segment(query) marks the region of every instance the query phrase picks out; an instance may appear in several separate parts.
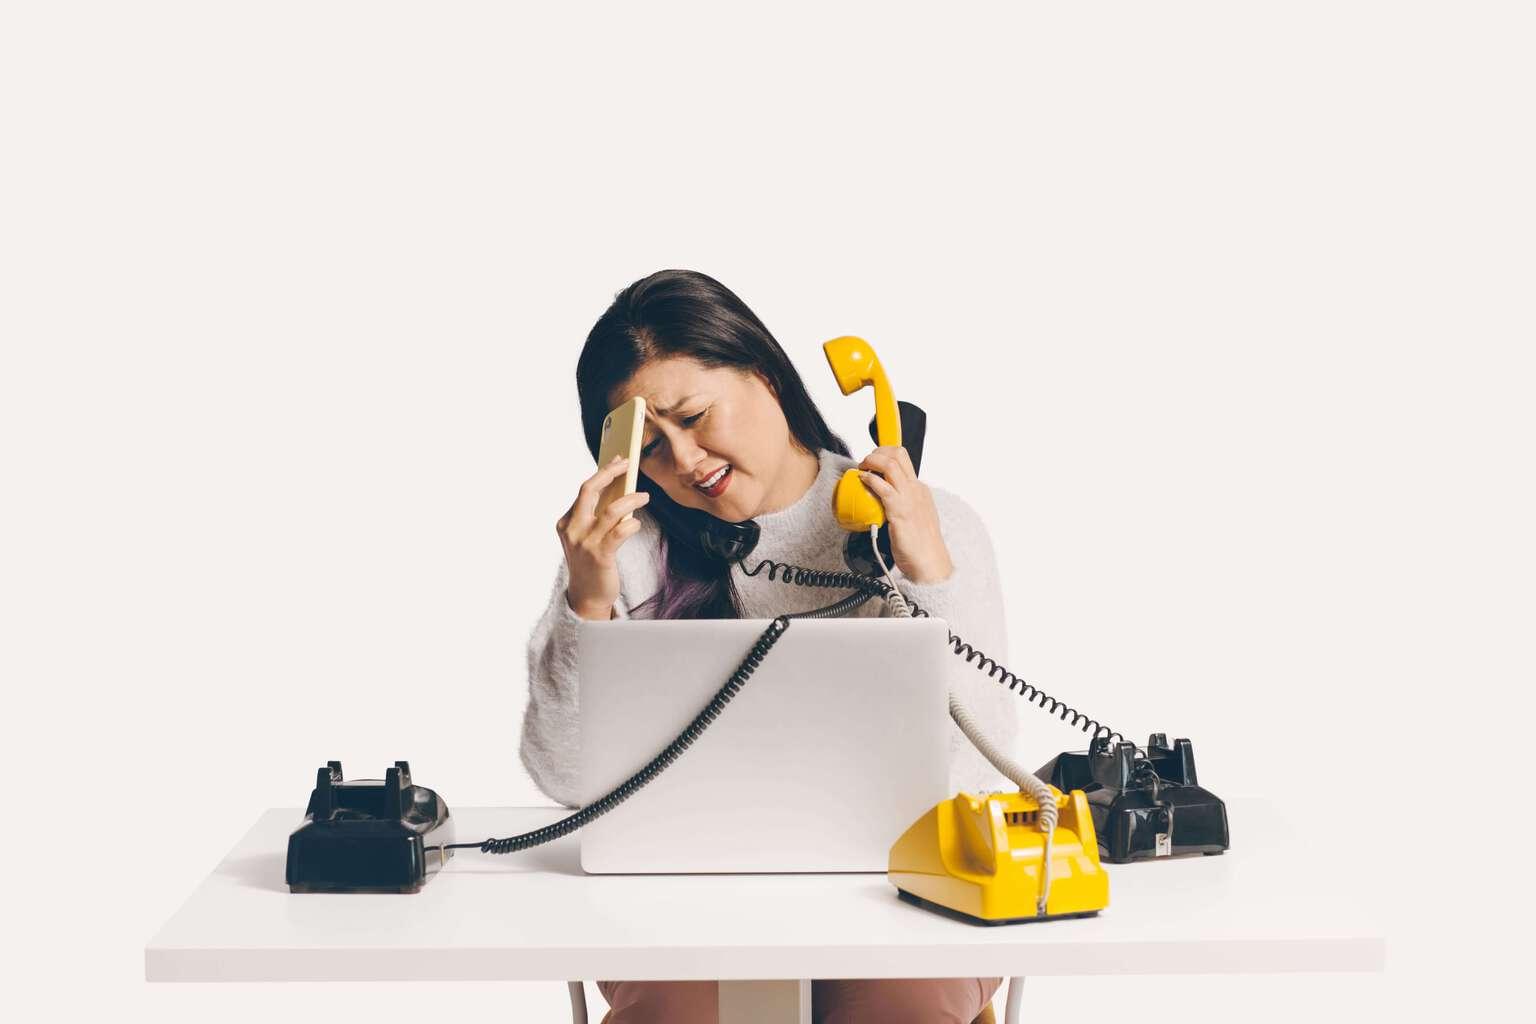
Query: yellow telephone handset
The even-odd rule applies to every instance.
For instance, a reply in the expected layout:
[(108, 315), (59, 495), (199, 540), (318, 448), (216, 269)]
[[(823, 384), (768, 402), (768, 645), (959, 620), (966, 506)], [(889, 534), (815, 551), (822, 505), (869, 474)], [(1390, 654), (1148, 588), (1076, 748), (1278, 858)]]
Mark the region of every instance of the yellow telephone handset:
[[(843, 395), (850, 395), (866, 386), (874, 386), (877, 442), (881, 447), (902, 445), (900, 415), (889, 381), (875, 353), (865, 340), (853, 336), (842, 336), (824, 343), (824, 352)], [(878, 499), (861, 481), (858, 469), (850, 469), (840, 478), (834, 497), (834, 512), (839, 525), (850, 531), (867, 531), (872, 527), (885, 525), (884, 509)]]

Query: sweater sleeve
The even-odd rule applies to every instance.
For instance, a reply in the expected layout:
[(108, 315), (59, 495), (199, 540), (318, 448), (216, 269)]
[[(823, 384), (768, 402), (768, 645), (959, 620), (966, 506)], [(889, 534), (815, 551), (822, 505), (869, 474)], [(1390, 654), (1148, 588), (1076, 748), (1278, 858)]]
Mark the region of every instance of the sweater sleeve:
[[(531, 779), (546, 796), (567, 807), (579, 806), (580, 794), (579, 761), (580, 740), (577, 667), (577, 644), (582, 620), (571, 608), (566, 598), (568, 570), (562, 557), (546, 609), (531, 633), (527, 649), (528, 699), (521, 732), (520, 758)], [(614, 618), (630, 618), (627, 604), (622, 594), (614, 606)]]
[[(941, 530), (954, 567), (950, 576), (940, 581), (916, 583), (897, 576), (899, 589), (932, 617), (945, 619), (952, 634), (998, 663), (1006, 665), (1008, 656), (1007, 634), (998, 568), (990, 536), (978, 513), (954, 494), (933, 488)], [(1012, 751), (1018, 737), (1018, 697), (976, 665), (956, 655), (949, 656), (946, 682), (1002, 749)], [(1011, 787), (968, 741), (953, 722), (949, 723), (952, 789), (975, 793)]]

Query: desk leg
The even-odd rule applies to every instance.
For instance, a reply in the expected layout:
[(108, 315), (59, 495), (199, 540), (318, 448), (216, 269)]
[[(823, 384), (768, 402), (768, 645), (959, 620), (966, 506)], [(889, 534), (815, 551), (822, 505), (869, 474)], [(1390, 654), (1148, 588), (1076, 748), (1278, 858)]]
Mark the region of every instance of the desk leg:
[(736, 981), (720, 980), (719, 985), (719, 1024), (810, 1024), (812, 1003), (810, 980)]

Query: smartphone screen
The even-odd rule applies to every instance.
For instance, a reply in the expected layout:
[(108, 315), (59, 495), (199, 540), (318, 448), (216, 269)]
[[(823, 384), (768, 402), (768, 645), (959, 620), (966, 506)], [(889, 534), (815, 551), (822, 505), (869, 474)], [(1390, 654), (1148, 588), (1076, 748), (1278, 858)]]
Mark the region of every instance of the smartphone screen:
[[(625, 495), (634, 493), (637, 487), (646, 405), (642, 397), (637, 396), (610, 412), (604, 422), (597, 461), (599, 467), (606, 466), (615, 456), (624, 455), (630, 459), (626, 473), (609, 484), (599, 497), (595, 514), (600, 517), (611, 502)], [(631, 518), (632, 512), (623, 518)]]

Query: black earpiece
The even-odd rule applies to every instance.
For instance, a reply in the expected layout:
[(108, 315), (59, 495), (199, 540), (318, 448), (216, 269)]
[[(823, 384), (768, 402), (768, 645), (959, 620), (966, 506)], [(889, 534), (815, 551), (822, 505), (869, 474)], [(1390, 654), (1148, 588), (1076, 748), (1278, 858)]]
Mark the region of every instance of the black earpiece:
[(708, 556), (733, 562), (746, 558), (756, 546), (760, 535), (759, 525), (753, 520), (736, 523), (724, 521), (700, 511), (688, 510), (697, 513), (696, 538), (699, 546)]
[[(914, 404), (904, 401), (897, 401), (902, 435), (902, 446), (906, 449), (913, 464), (914, 471), (920, 473), (921, 463), (926, 430), (926, 412)], [(878, 445), (877, 418), (872, 418), (869, 425), (869, 432), (872, 440)]]

